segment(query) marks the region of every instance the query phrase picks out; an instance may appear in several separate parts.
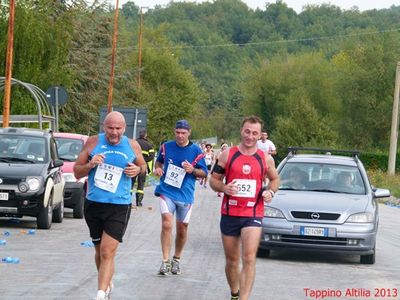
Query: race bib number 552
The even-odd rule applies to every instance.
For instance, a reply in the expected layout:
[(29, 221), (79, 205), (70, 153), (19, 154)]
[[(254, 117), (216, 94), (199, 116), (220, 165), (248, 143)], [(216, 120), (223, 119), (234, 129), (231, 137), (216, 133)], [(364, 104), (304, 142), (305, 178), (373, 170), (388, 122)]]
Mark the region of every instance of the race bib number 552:
[(235, 179), (234, 182), (238, 189), (238, 192), (233, 196), (237, 197), (254, 198), (256, 193), (256, 180), (250, 179)]

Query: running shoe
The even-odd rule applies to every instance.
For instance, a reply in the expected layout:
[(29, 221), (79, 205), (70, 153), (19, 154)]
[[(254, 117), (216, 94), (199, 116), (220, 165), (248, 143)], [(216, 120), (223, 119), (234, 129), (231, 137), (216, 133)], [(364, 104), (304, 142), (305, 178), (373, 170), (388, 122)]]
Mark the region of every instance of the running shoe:
[(167, 261), (162, 261), (158, 274), (161, 275), (166, 275), (170, 272), (171, 268), (171, 264), (169, 260)]
[(231, 292), (231, 300), (240, 300), (240, 297), (239, 292), (234, 294)]
[(177, 275), (181, 274), (180, 265), (180, 260), (176, 259), (172, 259), (171, 272), (172, 274)]
[(113, 282), (111, 282), (107, 289), (105, 293), (105, 299), (107, 300), (111, 300), (111, 295), (113, 288), (114, 290), (114, 286)]
[(104, 295), (104, 292), (103, 293), (103, 295), (99, 295), (99, 292), (95, 298), (92, 298), (92, 300), (105, 300), (109, 299), (105, 297), (107, 296)]

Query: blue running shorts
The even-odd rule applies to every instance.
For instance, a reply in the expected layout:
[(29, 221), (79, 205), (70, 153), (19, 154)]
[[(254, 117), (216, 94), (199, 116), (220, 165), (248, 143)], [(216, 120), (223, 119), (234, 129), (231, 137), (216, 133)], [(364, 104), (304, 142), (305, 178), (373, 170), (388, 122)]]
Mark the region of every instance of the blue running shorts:
[(245, 227), (261, 227), (262, 225), (262, 219), (264, 218), (252, 217), (243, 217), (233, 216), (221, 215), (220, 226), (220, 227), (222, 234), (229, 236), (240, 236), (241, 232), (241, 229)]
[(191, 204), (173, 200), (163, 195), (160, 195), (160, 208), (161, 214), (169, 213), (173, 215), (174, 215), (176, 211), (176, 219), (181, 222), (184, 223), (189, 223), (189, 222), (191, 215), (193, 205)]

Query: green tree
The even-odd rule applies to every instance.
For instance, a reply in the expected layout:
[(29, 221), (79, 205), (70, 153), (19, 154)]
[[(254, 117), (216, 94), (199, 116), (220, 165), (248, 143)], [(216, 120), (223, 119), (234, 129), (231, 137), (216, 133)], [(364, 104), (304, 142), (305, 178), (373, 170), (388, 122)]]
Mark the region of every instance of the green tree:
[(290, 104), (288, 107), (287, 116), (280, 116), (276, 118), (276, 128), (271, 136), (271, 140), (273, 140), (277, 147), (279, 152), (281, 151), (285, 152), (289, 146), (316, 147), (335, 147), (337, 144), (339, 135), (336, 131), (332, 130), (334, 126), (329, 118), (321, 116), (307, 97), (305, 91), (297, 90), (290, 94), (288, 101)]
[(250, 69), (248, 77), (242, 87), (242, 91), (244, 99), (241, 105), (244, 114), (256, 114), (263, 118), (268, 130), (273, 131), (277, 128), (276, 119), (279, 116), (287, 116), (289, 109), (293, 102), (289, 101), (291, 95), (300, 90), (312, 104), (321, 116), (330, 118), (339, 112), (340, 107), (336, 99), (335, 73), (334, 69), (321, 53), (312, 53), (296, 56), (289, 56), (285, 59), (277, 58), (270, 62), (266, 61), (259, 69)]
[(337, 67), (339, 74), (338, 94), (342, 103), (342, 108), (340, 130), (343, 134), (343, 142), (354, 147), (366, 149), (378, 149), (387, 148), (389, 143), (391, 111), (393, 96), (394, 71), (400, 52), (399, 33), (390, 33), (381, 35), (365, 36), (358, 39), (345, 41), (340, 52), (332, 60)]
[[(44, 0), (39, 2), (28, 0), (24, 0), (17, 3), (15, 9), (14, 41), (12, 73), (13, 78), (38, 86), (45, 91), (50, 85), (61, 84), (68, 87), (71, 83), (71, 75), (67, 66), (70, 43), (69, 27), (70, 23), (66, 17), (66, 6), (60, 1), (56, 1)], [(11, 105), (11, 114), (37, 114), (35, 103), (29, 94), (23, 89), (17, 88), (12, 90)], [(0, 59), (5, 60), (7, 41), (8, 18), (1, 18), (0, 23), (1, 33), (2, 31), (0, 46)], [(8, 7), (1, 5), (1, 16), (7, 16)], [(0, 73), (5, 74), (4, 65), (0, 65)]]

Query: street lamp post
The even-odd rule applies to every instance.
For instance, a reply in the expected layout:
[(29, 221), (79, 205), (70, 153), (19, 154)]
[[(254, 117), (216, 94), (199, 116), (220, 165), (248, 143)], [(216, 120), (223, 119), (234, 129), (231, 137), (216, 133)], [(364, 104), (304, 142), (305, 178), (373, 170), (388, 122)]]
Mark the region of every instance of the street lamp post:
[(12, 73), (13, 55), (14, 29), (15, 15), (15, 0), (10, 0), (9, 7), (10, 9), (9, 14), (8, 37), (7, 50), (6, 55), (5, 86), (4, 91), (3, 114), (3, 127), (8, 127), (10, 119), (10, 108), (11, 86)]
[(111, 112), (112, 106), (113, 88), (115, 69), (115, 64), (116, 52), (117, 44), (118, 24), (118, 23), (119, 1), (120, 0), (116, 0), (115, 12), (114, 19), (114, 27), (112, 45), (111, 67), (109, 84), (108, 89), (108, 102), (107, 109), (108, 113)]

